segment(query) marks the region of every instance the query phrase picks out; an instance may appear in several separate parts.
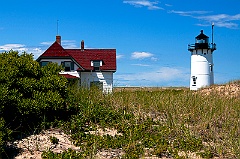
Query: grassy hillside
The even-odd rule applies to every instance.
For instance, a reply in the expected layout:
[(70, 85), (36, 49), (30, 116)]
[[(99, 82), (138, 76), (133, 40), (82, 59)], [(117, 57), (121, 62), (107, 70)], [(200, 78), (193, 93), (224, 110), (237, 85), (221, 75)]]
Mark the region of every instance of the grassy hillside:
[[(205, 158), (211, 158), (215, 157), (226, 158), (240, 158), (240, 103), (239, 80), (224, 86), (226, 90), (221, 89), (222, 92), (230, 91), (227, 95), (220, 93), (219, 86), (214, 86), (209, 89), (207, 95), (205, 90), (196, 92), (185, 89), (161, 89), (155, 88), (123, 89), (119, 89), (110, 95), (104, 95), (93, 88), (91, 91), (75, 89), (73, 99), (75, 104), (76, 114), (71, 118), (69, 122), (61, 124), (70, 135), (75, 145), (80, 146), (83, 151), (80, 153), (65, 152), (65, 156), (71, 154), (80, 158), (94, 157), (99, 151), (108, 150), (118, 150), (123, 152), (123, 158), (141, 158), (153, 156), (159, 157), (180, 158), (194, 158), (198, 157)], [(100, 135), (96, 133), (87, 133), (107, 128), (117, 130), (119, 135)], [(42, 156), (55, 156), (52, 158), (57, 158), (61, 155), (54, 154), (49, 151)], [(232, 95), (229, 85), (236, 88), (236, 93)]]
[[(75, 151), (70, 149), (61, 153), (55, 153), (50, 150), (42, 153), (42, 158), (52, 159), (65, 158), (100, 158), (103, 153), (108, 154), (112, 157), (117, 152), (116, 158), (130, 158), (128, 159), (152, 157), (161, 158), (240, 158), (240, 88), (239, 81), (235, 81), (228, 84), (220, 86), (216, 85), (209, 88), (198, 91), (190, 91), (185, 88), (121, 88), (115, 89), (113, 94), (106, 95), (95, 89), (88, 90), (71, 86), (67, 100), (68, 111), (66, 115), (71, 116), (67, 119), (63, 117), (51, 122), (40, 123), (47, 129), (50, 126), (59, 127), (69, 134), (73, 143), (80, 148), (80, 151)], [(51, 137), (51, 143), (58, 144), (59, 139)], [(34, 127), (30, 129), (36, 130)]]

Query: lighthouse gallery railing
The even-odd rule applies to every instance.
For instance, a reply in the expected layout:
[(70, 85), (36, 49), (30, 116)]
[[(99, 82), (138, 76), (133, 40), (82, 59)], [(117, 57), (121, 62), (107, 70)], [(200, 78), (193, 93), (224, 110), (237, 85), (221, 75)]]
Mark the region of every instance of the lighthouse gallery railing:
[[(191, 51), (197, 49), (201, 48), (200, 47), (199, 45), (193, 44), (189, 44), (188, 46), (188, 50)], [(216, 50), (216, 44), (214, 43), (215, 44), (210, 43), (212, 44), (207, 44), (207, 48), (205, 49), (211, 49), (212, 51)], [(197, 44), (198, 44), (198, 43), (197, 42)]]

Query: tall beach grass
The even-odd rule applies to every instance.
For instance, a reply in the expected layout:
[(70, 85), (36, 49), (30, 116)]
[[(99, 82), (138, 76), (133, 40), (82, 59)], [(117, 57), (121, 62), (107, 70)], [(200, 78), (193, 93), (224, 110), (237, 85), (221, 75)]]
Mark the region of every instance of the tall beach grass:
[[(87, 90), (83, 89), (73, 89), (73, 97), (71, 103), (75, 103), (74, 109), (78, 112), (70, 122), (67, 128), (72, 130), (71, 132), (76, 145), (80, 146), (84, 143), (84, 150), (93, 156), (100, 149), (118, 148), (122, 149), (126, 153), (124, 158), (139, 158), (153, 155), (158, 156), (163, 156), (177, 158), (182, 158), (187, 157), (190, 152), (205, 158), (219, 157), (224, 158), (240, 158), (240, 101), (239, 96), (227, 96), (220, 94), (216, 91), (211, 91), (207, 94), (201, 91), (190, 91), (185, 88), (170, 88), (166, 89), (160, 88), (136, 88), (132, 89), (116, 88), (112, 94), (103, 94), (96, 89)], [(93, 135), (87, 136), (79, 132), (84, 132), (89, 131), (89, 128), (96, 130), (97, 127), (108, 128), (114, 128), (124, 135), (123, 136), (103, 138), (105, 137), (97, 137)], [(75, 127), (80, 124), (81, 129)], [(151, 150), (148, 154), (146, 149)], [(88, 150), (86, 145), (90, 145)], [(185, 155), (180, 155), (184, 152)]]

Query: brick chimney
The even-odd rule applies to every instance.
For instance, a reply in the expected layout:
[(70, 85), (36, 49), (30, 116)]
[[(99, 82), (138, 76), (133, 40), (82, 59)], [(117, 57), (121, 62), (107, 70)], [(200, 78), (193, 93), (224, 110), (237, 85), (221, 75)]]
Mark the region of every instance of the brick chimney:
[(61, 36), (57, 35), (56, 38), (56, 42), (60, 44), (61, 46)]
[(84, 40), (82, 40), (81, 43), (81, 51), (84, 51)]

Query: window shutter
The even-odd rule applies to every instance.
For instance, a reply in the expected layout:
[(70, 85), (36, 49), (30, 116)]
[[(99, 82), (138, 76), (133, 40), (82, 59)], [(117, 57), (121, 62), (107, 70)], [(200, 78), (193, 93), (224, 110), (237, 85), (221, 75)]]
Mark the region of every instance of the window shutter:
[(74, 62), (71, 62), (71, 70), (74, 70)]
[(65, 67), (64, 62), (63, 60), (61, 63), (61, 64), (64, 68)]

